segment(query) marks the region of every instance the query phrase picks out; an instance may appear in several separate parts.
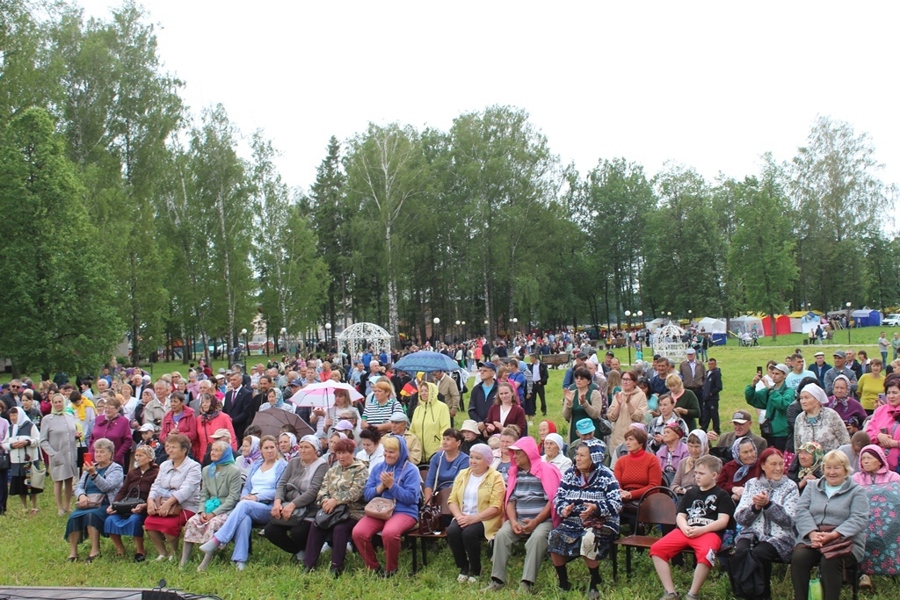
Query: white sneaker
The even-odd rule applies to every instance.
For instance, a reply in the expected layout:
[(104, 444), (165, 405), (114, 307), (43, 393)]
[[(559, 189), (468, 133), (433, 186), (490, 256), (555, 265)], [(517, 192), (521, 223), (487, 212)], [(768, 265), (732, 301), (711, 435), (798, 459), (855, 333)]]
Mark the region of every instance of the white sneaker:
[(475, 577), (469, 576), (467, 579), (467, 583), (469, 584), (473, 584), (477, 583), (477, 579)]
[(295, 554), (296, 559), (298, 562), (302, 562), (304, 560), (305, 556), (305, 550), (301, 550)]
[(459, 574), (457, 578), (457, 582), (460, 583), (466, 583), (468, 579), (468, 576), (464, 574)]
[(346, 551), (348, 554), (353, 552), (353, 547), (352, 542), (347, 542)]
[(235, 561), (234, 563), (237, 570), (242, 571), (245, 569), (246, 564), (245, 562)]
[(328, 543), (326, 543), (323, 545), (322, 552), (331, 551), (332, 551), (332, 548), (330, 544)]

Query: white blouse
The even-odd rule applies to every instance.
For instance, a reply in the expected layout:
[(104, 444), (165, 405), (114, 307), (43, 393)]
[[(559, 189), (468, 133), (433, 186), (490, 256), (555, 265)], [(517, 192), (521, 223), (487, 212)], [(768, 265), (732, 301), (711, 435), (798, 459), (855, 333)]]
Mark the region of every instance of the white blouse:
[(465, 489), (463, 493), (463, 500), (462, 511), (464, 515), (474, 515), (478, 513), (478, 490), (487, 473), (480, 476), (476, 476), (470, 472), (469, 478)]

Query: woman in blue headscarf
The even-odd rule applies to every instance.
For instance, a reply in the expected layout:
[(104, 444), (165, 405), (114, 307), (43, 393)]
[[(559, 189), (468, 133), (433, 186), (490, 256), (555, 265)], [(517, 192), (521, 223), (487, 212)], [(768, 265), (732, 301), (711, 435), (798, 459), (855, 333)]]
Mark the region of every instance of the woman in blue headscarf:
[[(205, 544), (223, 524), (240, 498), (242, 482), (240, 469), (236, 467), (232, 449), (228, 441), (220, 440), (213, 443), (210, 454), (211, 463), (203, 469), (200, 503), (200, 510), (187, 521), (184, 530), (184, 539), (181, 563), (182, 568), (188, 563), (195, 544)], [(204, 571), (212, 555), (206, 555), (197, 571)]]

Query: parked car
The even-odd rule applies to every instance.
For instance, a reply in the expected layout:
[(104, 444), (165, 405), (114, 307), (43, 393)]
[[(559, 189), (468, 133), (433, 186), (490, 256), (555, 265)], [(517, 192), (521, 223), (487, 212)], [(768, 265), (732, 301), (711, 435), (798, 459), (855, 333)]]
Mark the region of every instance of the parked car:
[(887, 318), (883, 322), (884, 325), (889, 326), (900, 326), (900, 314), (894, 313), (887, 315)]

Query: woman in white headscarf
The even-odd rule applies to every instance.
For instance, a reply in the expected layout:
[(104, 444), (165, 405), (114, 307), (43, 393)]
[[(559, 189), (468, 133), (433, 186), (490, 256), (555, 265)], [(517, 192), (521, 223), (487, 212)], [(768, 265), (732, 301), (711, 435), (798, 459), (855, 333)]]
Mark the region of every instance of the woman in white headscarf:
[(557, 467), (561, 474), (565, 474), (573, 465), (572, 460), (568, 458), (564, 452), (564, 444), (562, 436), (557, 433), (550, 433), (545, 436), (543, 444), (545, 452), (541, 459)]
[(10, 456), (11, 467), (9, 472), (11, 476), (9, 495), (20, 495), (24, 511), (28, 509), (27, 497), (31, 498), (31, 514), (37, 514), (37, 494), (42, 492), (42, 484), (38, 487), (32, 486), (32, 478), (41, 470), (41, 458), (39, 446), (40, 441), (38, 429), (28, 417), (22, 407), (12, 407), (9, 411), (9, 419), (10, 423), (9, 434), (3, 442), (2, 447)]
[(838, 449), (841, 445), (850, 443), (850, 438), (845, 425), (839, 414), (835, 410), (826, 407), (828, 400), (824, 390), (815, 383), (804, 386), (799, 395), (799, 401), (803, 412), (797, 416), (794, 431), (794, 447), (799, 449), (806, 442), (817, 442), (825, 453)]
[(707, 433), (701, 429), (695, 429), (690, 432), (687, 438), (688, 456), (683, 459), (679, 462), (673, 479), (670, 487), (675, 493), (680, 495), (685, 493), (688, 488), (695, 486), (694, 474), (693, 469), (698, 458), (709, 453), (709, 443)]

